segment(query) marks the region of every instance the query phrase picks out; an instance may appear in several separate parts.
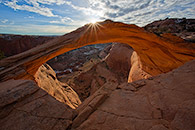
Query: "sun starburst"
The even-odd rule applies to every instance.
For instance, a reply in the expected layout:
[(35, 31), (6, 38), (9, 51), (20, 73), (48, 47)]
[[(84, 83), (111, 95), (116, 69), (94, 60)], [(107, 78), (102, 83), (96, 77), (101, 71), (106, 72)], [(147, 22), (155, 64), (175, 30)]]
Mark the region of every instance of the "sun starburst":
[(98, 37), (97, 38), (97, 33), (100, 33), (101, 32), (101, 28), (103, 28), (103, 26), (98, 22), (96, 21), (98, 20), (95, 20), (91, 21), (91, 22), (88, 27), (87, 30), (90, 31), (90, 35), (92, 35), (96, 37), (93, 37), (97, 39)]

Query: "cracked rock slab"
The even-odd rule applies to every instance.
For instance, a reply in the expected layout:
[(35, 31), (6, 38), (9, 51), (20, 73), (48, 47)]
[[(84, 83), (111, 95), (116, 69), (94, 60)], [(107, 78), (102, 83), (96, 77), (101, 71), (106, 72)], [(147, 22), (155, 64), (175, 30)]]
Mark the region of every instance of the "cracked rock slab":
[(76, 116), (76, 112), (68, 106), (58, 101), (54, 98), (49, 95), (35, 84), (34, 81), (28, 80), (8, 80), (8, 81), (0, 83), (0, 118), (0, 129), (3, 130), (28, 130), (46, 130), (51, 129), (66, 130), (72, 122), (72, 119)]
[[(108, 97), (100, 106), (98, 106), (94, 112), (89, 114), (87, 119), (75, 129), (77, 130), (169, 130), (194, 130), (195, 128), (195, 91), (194, 92), (195, 84), (195, 79), (194, 81), (195, 73), (195, 60), (194, 60), (187, 63), (183, 66), (168, 73), (164, 74), (148, 79), (144, 79), (130, 83), (122, 84), (120, 85), (110, 92), (109, 87), (113, 87), (108, 85), (101, 88), (103, 91), (109, 90)], [(83, 110), (88, 107), (86, 106), (82, 108)], [(82, 103), (85, 104), (86, 100)], [(79, 111), (81, 113), (81, 107)], [(73, 130), (76, 128), (71, 128)], [(90, 100), (93, 102), (93, 99)]]

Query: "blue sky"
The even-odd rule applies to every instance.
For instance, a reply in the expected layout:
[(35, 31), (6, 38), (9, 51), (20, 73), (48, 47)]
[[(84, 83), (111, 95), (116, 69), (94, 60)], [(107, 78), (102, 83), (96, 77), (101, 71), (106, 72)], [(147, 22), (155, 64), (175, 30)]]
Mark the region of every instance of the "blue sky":
[(0, 20), (0, 33), (19, 34), (42, 35), (62, 35), (71, 31), (77, 28), (93, 21), (101, 21), (107, 19), (124, 22), (130, 24), (135, 24), (139, 26), (143, 26), (155, 20), (164, 19), (168, 17), (171, 18), (184, 18), (182, 17), (191, 18), (195, 18), (195, 0), (0, 0), (0, 13), (1, 11)]

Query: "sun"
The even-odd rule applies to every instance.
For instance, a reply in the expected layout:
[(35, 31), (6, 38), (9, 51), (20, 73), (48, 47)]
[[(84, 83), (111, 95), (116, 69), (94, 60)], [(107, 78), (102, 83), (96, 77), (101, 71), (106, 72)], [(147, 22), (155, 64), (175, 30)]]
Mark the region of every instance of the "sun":
[(96, 19), (93, 19), (89, 22), (93, 24), (97, 23), (97, 20)]

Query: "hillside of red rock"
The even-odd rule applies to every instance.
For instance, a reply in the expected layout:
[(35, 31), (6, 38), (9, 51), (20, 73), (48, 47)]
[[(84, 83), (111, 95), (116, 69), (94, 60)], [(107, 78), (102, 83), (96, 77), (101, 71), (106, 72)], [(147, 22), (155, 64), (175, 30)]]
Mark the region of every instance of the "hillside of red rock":
[(4, 34), (0, 34), (0, 49), (4, 54), (6, 57), (18, 54), (30, 49), (37, 46), (42, 44), (56, 37), (48, 36), (38, 36), (22, 35), (18, 35)]
[(191, 42), (195, 42), (195, 19), (187, 19), (183, 18), (183, 19), (172, 18), (170, 19), (168, 18), (164, 20), (155, 21), (149, 24), (144, 27), (147, 31), (152, 32), (158, 35), (160, 35), (164, 33), (170, 33), (180, 37), (186, 40), (187, 41)]

